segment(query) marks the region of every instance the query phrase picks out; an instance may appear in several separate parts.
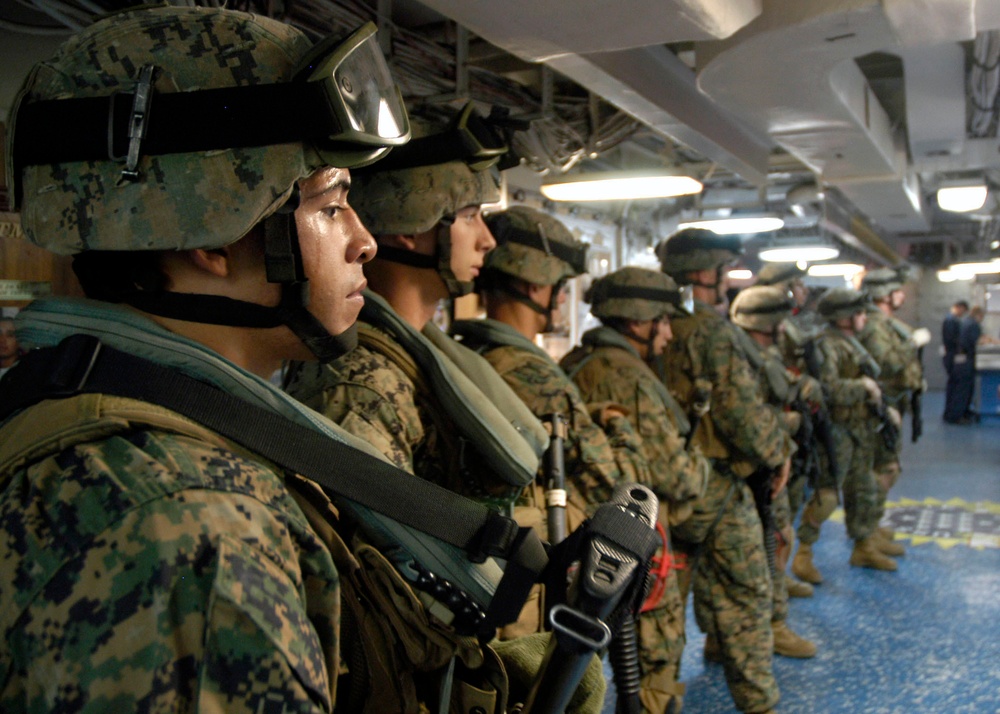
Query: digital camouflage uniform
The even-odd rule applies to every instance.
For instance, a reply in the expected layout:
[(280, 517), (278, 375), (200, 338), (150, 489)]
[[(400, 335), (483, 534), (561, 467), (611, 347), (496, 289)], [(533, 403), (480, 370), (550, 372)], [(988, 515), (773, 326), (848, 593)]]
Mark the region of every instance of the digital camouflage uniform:
[[(661, 503), (661, 524), (669, 540), (669, 525), (682, 522), (690, 510), (692, 502), (704, 491), (710, 465), (696, 448), (688, 451), (685, 440), (690, 424), (676, 402), (632, 345), (614, 328), (602, 325), (583, 334), (582, 344), (564, 357), (560, 365), (570, 373), (587, 402), (611, 402), (625, 407), (632, 426), (641, 438), (642, 448), (650, 468), (645, 484), (655, 492)], [(662, 694), (681, 696), (684, 687), (676, 685), (685, 641), (684, 624), (684, 602), (681, 596), (675, 563), (670, 564), (659, 602), (640, 616), (640, 652), (643, 669), (644, 705), (648, 711), (660, 711), (667, 700)], [(651, 319), (674, 311), (665, 304), (648, 301), (652, 313), (634, 313), (635, 305), (615, 305), (615, 299), (603, 299), (593, 296), (601, 287), (595, 282), (589, 294), (594, 314), (603, 319), (623, 312), (632, 319)], [(621, 282), (627, 285), (676, 287), (667, 276), (638, 268), (624, 268), (600, 280)]]
[[(601, 419), (601, 407), (593, 415), (576, 387), (548, 354), (510, 326), (496, 320), (485, 319), (455, 322), (453, 332), (464, 344), (479, 351), (539, 420), (544, 421), (556, 412), (566, 420), (565, 458), (568, 499), (579, 513), (590, 515), (597, 506), (607, 501), (615, 485), (621, 481), (648, 483), (647, 466), (641, 444), (627, 418), (617, 415), (607, 417), (604, 429), (594, 418)], [(524, 499), (530, 499), (532, 505), (544, 513), (544, 502), (536, 491), (526, 491)], [(544, 522), (538, 522), (543, 532), (545, 528)]]
[[(858, 335), (858, 339), (881, 369), (879, 381), (883, 391), (885, 403), (898, 411), (903, 422), (910, 411), (912, 395), (922, 389), (923, 371), (917, 348), (912, 340), (913, 330), (895, 316), (888, 316), (876, 306), (868, 308), (868, 319), (864, 330)], [(878, 515), (880, 521), (883, 514), (888, 493), (900, 477), (900, 456), (903, 439), (898, 437), (895, 450), (890, 450), (881, 439), (877, 440), (874, 467), (879, 494)], [(873, 290), (879, 287), (890, 288), (877, 294), (888, 294), (894, 289), (902, 289), (902, 282), (893, 281), (877, 286), (865, 286), (874, 299)], [(889, 271), (895, 276), (895, 271)]]
[[(0, 604), (4, 616), (0, 663), (0, 711), (215, 711), (238, 712), (424, 711), (437, 704), (438, 671), (455, 656), (480, 674), (478, 705), (503, 707), (504, 675), (490, 650), (431, 616), (387, 559), (344, 523), (320, 487), (156, 404), (102, 394), (72, 395), (70, 391), (9, 416), (0, 427)], [(125, 163), (102, 158), (47, 164), (40, 161), (8, 174), (23, 191), (22, 227), (33, 242), (57, 253), (124, 250), (217, 249), (231, 245), (280, 208), (298, 181), (326, 163), (304, 139), (283, 134), (282, 143), (149, 155), (139, 145), (135, 176), (122, 176)], [(121, 13), (88, 27), (30, 75), (18, 102), (109, 95), (133, 92), (140, 65), (157, 66), (153, 94), (287, 82), (312, 45), (299, 30), (266, 18), (219, 9), (159, 7)], [(302, 407), (265, 381), (198, 343), (171, 332), (133, 310), (93, 300), (39, 299), (21, 313), (19, 335), (30, 347), (49, 348), (82, 334), (100, 340), (97, 365), (112, 349), (159, 365), (265, 411), (374, 459), (374, 450)], [(345, 168), (388, 147), (334, 135), (343, 141), (337, 165)], [(0, 389), (15, 391), (42, 350), (25, 356)], [(88, 365), (66, 348), (59, 366), (80, 375)], [(362, 46), (373, 71), (379, 51), (371, 35)], [(102, 128), (95, 143), (106, 148), (109, 134)], [(173, 293), (150, 290), (146, 297), (168, 299)], [(375, 96), (388, 110), (393, 98)], [(185, 293), (196, 302), (207, 296)]]
[[(764, 711), (776, 704), (779, 692), (771, 667), (773, 643), (770, 625), (772, 594), (760, 519), (745, 479), (759, 468), (776, 469), (791, 456), (792, 442), (776, 415), (766, 409), (757, 381), (741, 353), (732, 326), (709, 306), (698, 301), (693, 315), (672, 320), (673, 338), (663, 358), (665, 382), (682, 406), (691, 410), (694, 380), (701, 379), (711, 383), (711, 409), (700, 422), (694, 441), (714, 463), (705, 496), (697, 502), (691, 520), (672, 530), (679, 549), (688, 553), (689, 561), (699, 554), (693, 585), (696, 619), (707, 637), (717, 638), (722, 650), (728, 685), (738, 709), (749, 712)], [(684, 595), (691, 585), (682, 581)]]
[[(389, 303), (368, 290), (359, 325), (359, 347), (328, 365), (296, 364), (286, 388), (290, 394), (382, 452), (397, 466), (462, 494), (505, 510), (513, 505), (525, 484), (515, 488), (496, 479), (488, 459), (479, 459), (475, 445), (464, 443), (459, 428), (442, 404), (420, 362), (381, 322), (387, 315), (397, 322), (403, 321)], [(457, 281), (450, 264), (450, 222), (463, 207), (498, 201), (500, 191), (489, 172), (456, 160), (426, 165), (410, 165), (404, 164), (360, 173), (352, 188), (352, 204), (376, 238), (386, 235), (414, 235), (433, 230), (437, 232), (435, 256), (398, 255), (399, 250), (380, 245), (378, 258), (436, 270), (453, 298), (471, 292), (471, 283)], [(545, 606), (536, 586), (517, 623), (500, 633), (515, 643), (525, 634), (539, 632)], [(592, 687), (589, 700), (581, 705), (579, 691), (574, 707), (583, 711), (601, 707), (603, 680), (599, 692)], [(479, 355), (456, 342), (452, 349), (465, 354), (465, 358), (485, 362)], [(492, 409), (491, 400), (482, 393), (470, 397), (471, 402)], [(414, 131), (431, 138), (438, 136), (433, 127), (423, 125)], [(517, 402), (517, 397), (494, 372), (497, 383)], [(428, 343), (442, 361), (450, 358)], [(595, 657), (591, 668), (595, 673), (599, 663)]]
[[(878, 494), (873, 470), (876, 438), (879, 422), (872, 414), (868, 394), (862, 382), (862, 362), (870, 358), (858, 341), (845, 335), (837, 328), (831, 325), (817, 338), (816, 345), (820, 380), (824, 387), (829, 407), (840, 473), (836, 475), (842, 487), (847, 533), (856, 542), (865, 540), (871, 536), (878, 522)], [(818, 537), (818, 530), (804, 520), (798, 536), (805, 543), (813, 543)]]
[[(194, 710), (261, 711), (280, 700), (289, 712), (333, 711), (337, 666), (341, 583), (331, 555), (292, 496), (284, 475), (201, 427), (162, 408), (120, 398), (74, 397), (72, 406), (54, 400), (31, 408), (4, 424), (0, 453), (0, 522), (4, 532), (0, 549), (0, 592), (5, 647), (0, 652), (0, 711), (76, 711)], [(26, 454), (17, 452), (48, 429), (63, 433), (64, 442)], [(92, 325), (121, 331), (121, 315), (86, 310)], [(35, 307), (21, 311), (21, 338), (36, 341)], [(80, 314), (50, 300), (42, 309), (57, 316)], [(171, 335), (150, 324), (144, 328), (161, 340), (171, 341)], [(155, 421), (142, 417), (152, 409)]]

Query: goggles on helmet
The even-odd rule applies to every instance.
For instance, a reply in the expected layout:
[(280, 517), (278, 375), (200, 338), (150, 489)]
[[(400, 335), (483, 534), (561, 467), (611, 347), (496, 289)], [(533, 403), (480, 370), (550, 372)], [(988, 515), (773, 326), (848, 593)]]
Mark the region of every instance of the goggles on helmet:
[(394, 84), (375, 37), (376, 26), (369, 22), (341, 41), (330, 39), (321, 42), (308, 54), (291, 82), (165, 93), (154, 92), (155, 67), (142, 67), (134, 92), (105, 96), (20, 103), (15, 109), (13, 155), (16, 178), (22, 166), (82, 161), (127, 161), (123, 177), (134, 177), (139, 156), (218, 150), (302, 142), (309, 145), (327, 164), (347, 169), (369, 164), (409, 139), (410, 127), (402, 96)]
[(378, 171), (435, 165), (455, 161), (463, 161), (474, 171), (481, 171), (496, 165), (509, 150), (504, 138), (491, 123), (476, 112), (473, 103), (469, 101), (442, 132), (410, 140), (404, 150), (393, 152), (392, 156), (379, 164)]

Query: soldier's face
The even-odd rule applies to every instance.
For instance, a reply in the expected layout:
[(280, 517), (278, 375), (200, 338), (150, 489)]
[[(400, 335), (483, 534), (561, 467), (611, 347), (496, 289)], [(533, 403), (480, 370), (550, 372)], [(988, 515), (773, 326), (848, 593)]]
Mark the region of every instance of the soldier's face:
[(310, 282), (310, 296), (309, 309), (332, 335), (340, 334), (354, 324), (364, 303), (361, 293), (367, 284), (361, 267), (376, 254), (376, 243), (348, 202), (350, 175), (348, 170), (330, 167), (320, 170), (300, 182), (300, 205), (294, 212), (305, 273)]
[(890, 305), (893, 310), (899, 309), (905, 301), (905, 293), (901, 290), (895, 290), (890, 293), (889, 299)]
[(5, 319), (0, 321), (0, 362), (11, 360), (17, 356), (18, 350), (18, 344), (15, 333), (14, 322), (11, 320)]
[(795, 280), (791, 282), (790, 290), (795, 304), (799, 307), (804, 306), (808, 295), (808, 291), (801, 280)]
[(862, 331), (866, 325), (867, 321), (867, 313), (863, 311), (852, 314), (851, 320), (851, 327), (855, 333)]
[(466, 207), (458, 211), (450, 228), (451, 246), (451, 269), (458, 281), (470, 281), (479, 275), (487, 253), (496, 247), (496, 241), (483, 220), (479, 205)]
[(652, 328), (656, 332), (652, 344), (653, 357), (662, 355), (665, 350), (667, 345), (672, 338), (672, 330), (669, 316), (665, 315), (658, 319), (660, 320), (653, 321)]

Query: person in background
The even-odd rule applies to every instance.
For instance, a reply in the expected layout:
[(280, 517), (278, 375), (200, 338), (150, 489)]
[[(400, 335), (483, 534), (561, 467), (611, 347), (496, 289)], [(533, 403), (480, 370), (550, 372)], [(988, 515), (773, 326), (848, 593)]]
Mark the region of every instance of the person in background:
[(955, 423), (964, 417), (967, 403), (961, 401), (958, 394), (959, 384), (954, 371), (955, 358), (958, 352), (962, 322), (968, 312), (969, 306), (965, 300), (959, 300), (953, 304), (943, 322), (941, 330), (942, 342), (942, 360), (947, 379), (946, 383), (945, 404), (943, 418), (946, 422)]
[(659, 272), (637, 267), (625, 267), (594, 281), (583, 298), (603, 325), (583, 333), (582, 344), (568, 353), (560, 363), (589, 402), (623, 404), (634, 429), (641, 435), (643, 451), (650, 465), (650, 487), (660, 499), (660, 525), (664, 547), (653, 570), (658, 576), (640, 616), (640, 664), (643, 676), (641, 697), (647, 712), (679, 711), (685, 686), (677, 680), (685, 641), (684, 602), (679, 585), (677, 564), (672, 559), (669, 535), (670, 527), (682, 524), (691, 513), (695, 501), (703, 494), (711, 466), (697, 447), (689, 448), (690, 422), (650, 366), (671, 338), (670, 319), (684, 310), (680, 292), (671, 278)]
[(16, 363), (20, 357), (20, 349), (15, 329), (15, 325), (13, 317), (2, 316), (0, 319), (0, 378), (10, 370)]
[[(867, 310), (867, 323), (857, 338), (880, 367), (880, 380), (886, 405), (894, 408), (903, 418), (912, 411), (913, 394), (922, 394), (926, 389), (920, 351), (930, 340), (930, 332), (925, 328), (913, 329), (893, 315), (905, 302), (904, 276), (901, 271), (889, 267), (869, 271), (864, 277), (861, 288), (872, 301)], [(874, 467), (878, 489), (878, 520), (882, 519), (889, 490), (895, 485), (901, 474), (900, 456), (904, 439), (901, 431), (893, 449), (888, 448), (883, 438), (876, 440)], [(895, 532), (886, 526), (880, 526), (875, 530), (882, 553), (896, 557), (904, 554), (904, 547), (895, 540)]]
[(985, 314), (983, 308), (977, 305), (972, 307), (961, 321), (952, 371), (954, 382), (953, 391), (954, 401), (952, 410), (946, 410), (945, 422), (955, 424), (969, 424), (977, 421), (977, 415), (972, 406), (975, 388), (975, 359), (978, 345), (993, 341), (982, 334), (981, 324)]
[(767, 409), (756, 378), (739, 347), (734, 326), (717, 312), (728, 288), (727, 267), (743, 252), (739, 237), (719, 236), (707, 230), (686, 229), (658, 244), (656, 252), (664, 272), (694, 294), (694, 314), (675, 316), (671, 322), (673, 337), (662, 357), (661, 378), (692, 421), (706, 401), (711, 406), (697, 421), (692, 440), (713, 463), (705, 495), (695, 501), (691, 517), (672, 530), (677, 549), (687, 554), (692, 569), (681, 573), (682, 597), (693, 589), (696, 620), (706, 635), (706, 658), (722, 660), (729, 690), (738, 709), (744, 712), (771, 712), (781, 696), (773, 674), (772, 589), (761, 523), (747, 479), (761, 468), (776, 472), (775, 491), (783, 489), (788, 479), (794, 444), (776, 415)]

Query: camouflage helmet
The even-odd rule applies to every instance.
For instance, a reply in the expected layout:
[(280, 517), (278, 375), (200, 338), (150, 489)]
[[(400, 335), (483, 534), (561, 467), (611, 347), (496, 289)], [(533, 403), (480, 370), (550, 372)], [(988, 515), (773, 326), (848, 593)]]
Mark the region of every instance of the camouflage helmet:
[[(416, 235), (431, 230), (443, 220), (450, 220), (464, 207), (498, 202), (500, 198), (498, 181), (489, 166), (469, 160), (476, 157), (459, 155), (443, 160), (440, 151), (431, 156), (421, 150), (420, 141), (437, 142), (445, 147), (452, 138), (454, 144), (461, 145), (461, 136), (456, 136), (453, 126), (443, 127), (424, 120), (413, 120), (413, 139), (407, 148), (395, 152), (389, 161), (383, 161), (369, 169), (355, 172), (352, 176), (351, 202), (366, 227), (375, 235)], [(455, 118), (461, 117), (472, 110), (471, 102)]]
[(897, 270), (892, 268), (880, 268), (866, 273), (862, 281), (861, 288), (872, 300), (880, 300), (888, 297), (892, 292), (903, 288), (903, 280)]
[(640, 321), (656, 319), (664, 315), (672, 316), (685, 313), (680, 289), (671, 277), (660, 272), (630, 265), (613, 272), (594, 281), (582, 299), (590, 305), (592, 314), (600, 319), (619, 318)]
[[(227, 143), (232, 135), (267, 120), (246, 122), (247, 115), (274, 113), (274, 101), (260, 112), (261, 100), (236, 117), (234, 109), (221, 120), (206, 119), (201, 113), (166, 109), (222, 89), (247, 95), (259, 89), (311, 86), (313, 79), (295, 77), (300, 69), (314, 70), (309, 59), (321, 58), (301, 31), (269, 18), (228, 10), (193, 7), (147, 7), (119, 13), (95, 23), (66, 42), (52, 59), (36, 65), (16, 98), (8, 140), (8, 175), (15, 186), (15, 202), (23, 195), (21, 220), (26, 235), (34, 244), (64, 255), (93, 250), (145, 250), (215, 248), (235, 242), (285, 202), (297, 180), (332, 162), (305, 141), (303, 122), (283, 122), (278, 137), (257, 143), (258, 135), (241, 145)], [(34, 128), (59, 113), (76, 124), (58, 152), (44, 148), (60, 130)], [(342, 140), (336, 166), (349, 169), (362, 162), (357, 141), (320, 132), (316, 137)], [(99, 104), (89, 125), (76, 115), (77, 109), (55, 109), (60, 102)], [(147, 113), (146, 134), (138, 141), (125, 129)], [(65, 156), (87, 142), (97, 145), (89, 157)], [(156, 132), (171, 134), (170, 146), (154, 152)], [(214, 132), (212, 147), (186, 148)], [(404, 143), (410, 131), (407, 124), (391, 142)], [(151, 99), (143, 114), (138, 108), (142, 95)], [(181, 135), (178, 124), (196, 127)], [(109, 154), (125, 152), (129, 156), (111, 160)], [(122, 136), (108, 147), (112, 133)], [(177, 150), (179, 133), (185, 148)], [(122, 169), (131, 167), (131, 179)]]
[(744, 329), (769, 333), (786, 317), (792, 314), (793, 304), (788, 295), (787, 291), (780, 287), (771, 285), (756, 285), (741, 290), (735, 297), (730, 306), (731, 321)]
[(687, 273), (703, 270), (717, 269), (733, 261), (744, 252), (739, 236), (719, 235), (711, 231), (691, 228), (683, 230), (663, 241), (656, 248), (656, 254), (660, 261), (663, 272), (669, 275), (682, 284), (689, 282), (685, 277)]
[(833, 288), (824, 293), (817, 305), (818, 313), (831, 322), (851, 317), (856, 313), (865, 311), (869, 303), (868, 296), (863, 292), (848, 288)]
[(555, 285), (568, 278), (575, 277), (586, 272), (586, 259), (587, 245), (579, 240), (557, 219), (541, 211), (525, 206), (514, 206), (502, 212), (491, 214), (486, 219), (486, 223), (497, 242), (497, 247), (486, 256), (485, 271), (495, 271), (539, 285)]
[(761, 286), (782, 286), (786, 283), (796, 280), (800, 280), (808, 273), (795, 263), (784, 262), (786, 263), (768, 263), (759, 270), (757, 278), (756, 285)]

